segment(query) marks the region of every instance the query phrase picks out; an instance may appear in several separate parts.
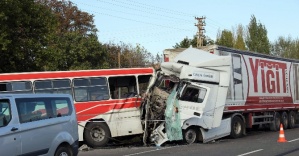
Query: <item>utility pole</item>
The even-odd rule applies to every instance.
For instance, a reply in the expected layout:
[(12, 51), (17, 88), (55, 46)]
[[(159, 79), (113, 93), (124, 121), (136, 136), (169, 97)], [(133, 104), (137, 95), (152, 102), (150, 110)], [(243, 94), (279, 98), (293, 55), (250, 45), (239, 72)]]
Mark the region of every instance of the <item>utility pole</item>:
[(205, 18), (207, 17), (203, 17), (204, 16), (200, 17), (195, 17), (195, 18), (198, 22), (198, 23), (194, 25), (197, 26), (198, 30), (197, 35), (197, 47), (199, 48), (203, 46), (203, 42), (205, 37), (204, 32), (205, 34), (205, 30), (204, 26), (206, 26), (205, 22)]

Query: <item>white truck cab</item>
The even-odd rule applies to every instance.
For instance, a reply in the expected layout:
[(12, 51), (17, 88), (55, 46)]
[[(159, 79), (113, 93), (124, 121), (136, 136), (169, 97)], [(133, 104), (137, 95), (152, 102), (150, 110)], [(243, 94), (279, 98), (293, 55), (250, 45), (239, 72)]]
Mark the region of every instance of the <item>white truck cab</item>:
[(0, 151), (1, 155), (47, 155), (51, 156), (66, 155), (78, 155), (78, 129), (75, 109), (74, 108), (73, 101), (70, 95), (58, 94), (0, 94)]
[[(151, 132), (151, 140), (155, 142), (156, 145), (160, 145), (169, 140), (179, 140), (183, 139), (189, 143), (195, 142), (196, 139), (199, 139), (198, 132), (201, 131), (202, 141), (205, 142), (225, 136), (230, 134), (230, 119), (222, 119), (223, 112), (230, 78), (231, 60), (231, 56), (219, 56), (208, 53), (205, 51), (193, 48), (189, 48), (176, 56), (173, 62), (165, 62), (161, 64), (161, 70), (157, 79), (162, 79), (159, 77), (176, 77), (180, 81), (175, 86), (174, 96), (168, 96), (166, 104), (165, 122), (163, 122)], [(152, 107), (156, 107), (160, 105), (152, 101)], [(152, 86), (148, 86), (155, 88), (155, 83), (151, 82)], [(173, 111), (168, 117), (166, 112)], [(155, 97), (155, 92), (150, 94)], [(181, 132), (182, 136), (178, 136)]]

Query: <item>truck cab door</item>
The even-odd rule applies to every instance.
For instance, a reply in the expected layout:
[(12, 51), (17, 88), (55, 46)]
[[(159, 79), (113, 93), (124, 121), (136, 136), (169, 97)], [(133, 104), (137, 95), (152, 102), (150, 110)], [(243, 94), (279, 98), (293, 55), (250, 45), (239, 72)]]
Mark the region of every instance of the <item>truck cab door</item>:
[(187, 119), (188, 121), (193, 123), (188, 123), (192, 125), (196, 125), (200, 124), (198, 122), (201, 117), (202, 119), (202, 117), (207, 100), (206, 96), (207, 96), (210, 90), (210, 88), (191, 82), (190, 84), (186, 84), (183, 88), (180, 93), (179, 102), (180, 107), (179, 110), (181, 121), (182, 126), (183, 124)]
[(225, 97), (226, 95), (222, 88), (215, 84), (206, 84), (202, 83), (202, 84), (191, 82), (190, 84), (186, 84), (180, 94), (179, 102), (180, 108), (180, 115), (182, 122), (181, 122), (183, 129), (185, 129), (192, 125), (196, 125), (204, 128), (205, 129), (210, 129), (219, 126), (222, 118), (225, 103), (225, 99), (218, 97), (222, 97), (221, 93)]

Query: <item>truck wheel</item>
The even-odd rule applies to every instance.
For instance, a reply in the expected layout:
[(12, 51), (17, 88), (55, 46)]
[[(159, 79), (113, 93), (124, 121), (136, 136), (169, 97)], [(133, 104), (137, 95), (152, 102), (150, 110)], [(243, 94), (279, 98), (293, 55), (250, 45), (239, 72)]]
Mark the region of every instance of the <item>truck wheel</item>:
[(197, 133), (194, 128), (188, 128), (188, 129), (184, 131), (183, 136), (184, 142), (188, 144), (192, 144), (192, 143), (196, 142), (197, 138), (198, 138)]
[(283, 126), (284, 129), (287, 129), (288, 127), (288, 114), (284, 111), (283, 113), (282, 111), (281, 118), (281, 122)]
[(296, 113), (294, 111), (290, 111), (288, 115), (288, 121), (289, 125), (288, 123), (288, 128), (292, 129), (293, 128), (295, 127), (296, 118), (295, 120), (296, 116)]
[(83, 134), (85, 142), (88, 146), (93, 148), (96, 147), (100, 147), (104, 146), (108, 143), (109, 139), (111, 136), (110, 131), (108, 127), (105, 123), (100, 123), (92, 122), (88, 124), (87, 125), (85, 129), (84, 134)]
[(68, 147), (64, 146), (60, 146), (56, 149), (55, 154), (54, 156), (72, 156), (73, 155), (71, 149)]
[(280, 129), (280, 125), (281, 121), (280, 118), (280, 114), (277, 112), (274, 113), (272, 124), (271, 122), (270, 125), (270, 130), (273, 131), (278, 131)]
[(238, 116), (234, 116), (231, 123), (231, 132), (230, 136), (233, 138), (238, 138), (242, 136), (243, 134), (244, 128), (245, 128), (243, 120)]

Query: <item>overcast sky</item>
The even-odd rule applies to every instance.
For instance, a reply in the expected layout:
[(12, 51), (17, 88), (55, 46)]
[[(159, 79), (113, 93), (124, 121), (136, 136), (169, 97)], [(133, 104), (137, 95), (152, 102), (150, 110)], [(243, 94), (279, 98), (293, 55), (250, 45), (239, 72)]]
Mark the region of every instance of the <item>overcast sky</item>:
[(280, 36), (286, 37), (290, 35), (293, 38), (298, 38), (299, 34), (299, 0), (252, 0), (248, 1), (234, 0), (145, 0), (71, 0), (79, 9), (94, 15), (95, 25), (99, 31), (98, 35), (100, 42), (104, 43), (111, 42), (118, 43), (122, 42), (133, 45), (140, 44), (153, 54), (162, 54), (164, 49), (172, 48), (177, 43), (186, 37), (191, 38), (196, 34), (198, 28), (193, 25), (197, 22), (194, 17), (206, 16), (206, 32), (205, 34), (215, 41), (218, 30), (226, 29), (231, 30), (239, 24), (246, 26), (249, 24), (251, 15), (255, 15), (256, 19), (266, 26), (270, 42), (274, 41)]

